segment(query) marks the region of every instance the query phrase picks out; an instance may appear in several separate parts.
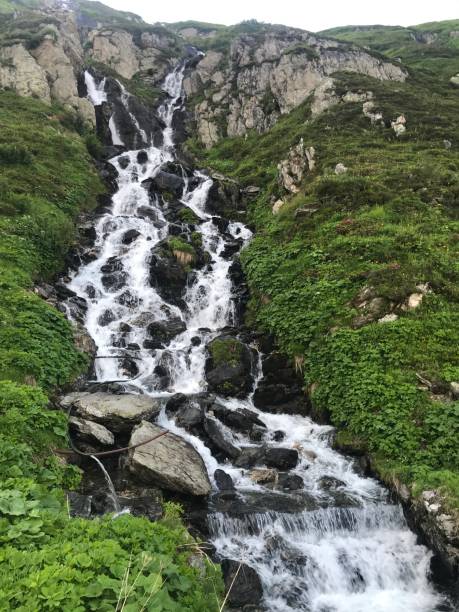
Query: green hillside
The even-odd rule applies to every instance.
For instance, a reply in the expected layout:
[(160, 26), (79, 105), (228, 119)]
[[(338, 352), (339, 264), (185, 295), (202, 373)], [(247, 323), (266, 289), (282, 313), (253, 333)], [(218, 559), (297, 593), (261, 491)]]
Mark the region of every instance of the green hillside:
[[(263, 189), (249, 212), (257, 234), (242, 256), (252, 293), (249, 320), (274, 333), (280, 345), (303, 370), (306, 389), (311, 393), (315, 414), (331, 421), (338, 427), (338, 445), (370, 451), (376, 471), (387, 481), (402, 480), (418, 491), (439, 486), (451, 507), (459, 507), (458, 402), (447, 398), (450, 382), (459, 380), (459, 361), (456, 343), (459, 336), (459, 205), (459, 128), (457, 91), (443, 80), (413, 67), (411, 76), (404, 84), (378, 81), (349, 74), (336, 75), (337, 93), (373, 91), (376, 107), (387, 121), (374, 125), (362, 114), (362, 103), (340, 103), (312, 120), (309, 101), (282, 118), (269, 132), (225, 139), (206, 152), (191, 140), (189, 146), (210, 168)], [(291, 197), (279, 186), (277, 164), (300, 139), (316, 149), (316, 168), (306, 176), (299, 193)], [(426, 282), (430, 288), (417, 309), (405, 309), (406, 299)], [(389, 123), (403, 113), (408, 131), (397, 139)], [(364, 289), (375, 307), (374, 314), (357, 306)], [(272, 203), (282, 196), (286, 202), (276, 216), (271, 211)], [(381, 324), (376, 320), (391, 312), (398, 315), (395, 321)], [(337, 176), (333, 168), (342, 162), (349, 170)], [(387, 29), (387, 37), (399, 36), (399, 29)], [(371, 36), (367, 30), (347, 37)], [(363, 311), (367, 318), (362, 325), (357, 323)]]

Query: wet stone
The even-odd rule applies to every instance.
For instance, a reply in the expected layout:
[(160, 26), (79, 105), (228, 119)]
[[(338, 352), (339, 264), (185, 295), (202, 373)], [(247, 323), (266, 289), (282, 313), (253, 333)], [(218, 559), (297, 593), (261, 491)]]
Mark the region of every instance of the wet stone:
[(271, 467), (275, 467), (282, 470), (287, 470), (296, 467), (298, 460), (298, 451), (294, 449), (280, 448), (268, 448), (265, 453), (265, 461), (267, 466)]
[(220, 491), (234, 490), (234, 484), (232, 479), (230, 475), (223, 470), (217, 469), (214, 473), (214, 478), (217, 486)]
[(247, 565), (234, 560), (224, 559), (221, 565), (226, 589), (228, 596), (227, 600), (230, 605), (237, 606), (244, 606), (247, 604), (258, 604), (261, 600), (263, 593), (261, 581), (255, 570)]
[(144, 150), (142, 150), (138, 152), (137, 157), (137, 162), (140, 164), (144, 164), (148, 162), (148, 153)]
[(140, 233), (139, 231), (135, 229), (131, 229), (126, 232), (123, 236), (122, 241), (123, 244), (128, 245), (132, 243), (139, 235), (140, 237)]
[(99, 316), (98, 322), (100, 326), (106, 326), (115, 320), (116, 318), (114, 314), (111, 310), (105, 310), (100, 317)]

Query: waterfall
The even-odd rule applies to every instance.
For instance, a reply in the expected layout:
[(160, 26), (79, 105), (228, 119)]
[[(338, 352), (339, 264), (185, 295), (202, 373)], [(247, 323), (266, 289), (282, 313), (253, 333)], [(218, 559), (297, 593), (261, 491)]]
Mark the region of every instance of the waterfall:
[(101, 461), (95, 456), (91, 454), (91, 458), (97, 463), (103, 474), (107, 485), (109, 490), (110, 498), (112, 501), (115, 513), (118, 514), (122, 512), (121, 507), (112, 481), (105, 467)]
[[(253, 405), (253, 392), (246, 399), (218, 398), (217, 402), (227, 410), (251, 409), (266, 426), (265, 444), (298, 449), (299, 461), (292, 473), (301, 477), (304, 487), (292, 492), (277, 492), (253, 481), (247, 471), (228, 460), (221, 465), (203, 441), (177, 426), (162, 410), (157, 423), (188, 440), (201, 453), (211, 480), (218, 466), (231, 476), (238, 493), (238, 512), (210, 505), (209, 521), (212, 539), (219, 555), (252, 565), (262, 580), (266, 610), (280, 612), (431, 612), (445, 603), (429, 581), (430, 552), (416, 541), (415, 535), (408, 528), (399, 505), (393, 503), (386, 489), (373, 479), (362, 476), (353, 459), (333, 451), (330, 442), (332, 427), (316, 424), (306, 416), (264, 413)], [(245, 245), (252, 233), (241, 223), (231, 222), (224, 233), (206, 207), (213, 180), (201, 171), (185, 172), (179, 203), (194, 213), (198, 220), (195, 230), (200, 236), (208, 262), (195, 272), (184, 296), (185, 308), (167, 301), (149, 280), (153, 250), (170, 236), (171, 223), (167, 218), (167, 204), (159, 193), (149, 194), (145, 185), (168, 163), (177, 163), (174, 142), (173, 117), (182, 105), (182, 84), (186, 65), (180, 64), (167, 76), (163, 88), (169, 96), (157, 112), (165, 124), (162, 146), (124, 153), (110, 160), (118, 173), (118, 189), (113, 198), (113, 207), (97, 221), (95, 248), (98, 256), (75, 272), (68, 286), (88, 303), (85, 326), (97, 345), (98, 355), (110, 358), (96, 360), (96, 374), (98, 381), (125, 380), (124, 391), (166, 397), (179, 392), (190, 396), (205, 390), (206, 345), (234, 320), (234, 290), (229, 274), (231, 259), (222, 255), (229, 239), (237, 237)], [(183, 329), (164, 348), (150, 350), (145, 321), (164, 322), (177, 321)], [(100, 104), (104, 96), (102, 84), (97, 85), (87, 72), (88, 95), (94, 104)], [(234, 444), (249, 447), (254, 444), (245, 434), (227, 432)], [(138, 371), (135, 377), (130, 376), (119, 356), (134, 359)], [(261, 355), (257, 356), (255, 385), (261, 376)], [(157, 369), (168, 372), (166, 387)], [(277, 431), (285, 432), (281, 444), (275, 440)], [(290, 511), (278, 511), (279, 499)], [(126, 240), (128, 230), (135, 239)]]

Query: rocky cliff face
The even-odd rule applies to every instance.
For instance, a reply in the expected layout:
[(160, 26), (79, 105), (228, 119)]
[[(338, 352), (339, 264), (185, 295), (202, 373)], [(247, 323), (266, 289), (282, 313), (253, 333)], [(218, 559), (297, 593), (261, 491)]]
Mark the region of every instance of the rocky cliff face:
[(95, 124), (94, 106), (85, 98), (86, 92), (78, 86), (83, 67), (104, 65), (107, 72), (129, 80), (136, 75), (151, 88), (161, 82), (170, 67), (178, 61), (182, 48), (175, 35), (160, 26), (156, 27), (147, 25), (138, 17), (133, 23), (129, 20), (123, 26), (107, 24), (107, 18), (101, 20), (88, 14), (78, 1), (64, 6), (57, 0), (44, 2), (39, 9), (26, 9), (21, 5), (17, 12), (4, 18), (4, 22), (0, 27), (0, 89), (12, 89), (20, 95), (36, 97), (47, 103), (55, 101), (75, 111), (87, 122)]
[(354, 72), (384, 80), (404, 81), (407, 75), (404, 69), (395, 63), (384, 61), (355, 46), (316, 36), (304, 31), (278, 26), (268, 26), (255, 33), (238, 35), (228, 44), (228, 48), (221, 51), (209, 50), (185, 82), (185, 92), (195, 100), (194, 112), (199, 136), (206, 146), (210, 146), (224, 136), (239, 136), (252, 129), (262, 132), (270, 128), (280, 116), (289, 112), (303, 102), (326, 81), (330, 87), (329, 76), (336, 72)]
[(339, 71), (357, 72), (384, 80), (405, 80), (407, 74), (400, 65), (379, 59), (360, 47), (317, 36), (301, 30), (279, 26), (261, 26), (219, 39), (219, 30), (206, 31), (202, 36), (197, 28), (183, 28), (176, 33), (160, 25), (150, 26), (135, 16), (114, 11), (108, 15), (94, 15), (81, 0), (63, 6), (59, 0), (46, 0), (39, 10), (21, 9), (7, 17), (0, 31), (0, 88), (9, 88), (24, 96), (35, 96), (48, 103), (54, 100), (76, 111), (88, 122), (95, 124), (94, 110), (77, 81), (84, 66), (104, 67), (108, 74), (151, 87), (157, 86), (183, 53), (189, 40), (212, 46), (185, 79), (185, 92), (190, 98), (198, 136), (206, 146), (210, 146), (224, 136), (241, 135), (252, 128), (262, 132), (272, 127), (280, 116), (291, 111), (317, 90), (319, 95), (318, 109), (323, 108), (321, 92), (325, 83), (328, 97), (333, 84), (328, 76)]

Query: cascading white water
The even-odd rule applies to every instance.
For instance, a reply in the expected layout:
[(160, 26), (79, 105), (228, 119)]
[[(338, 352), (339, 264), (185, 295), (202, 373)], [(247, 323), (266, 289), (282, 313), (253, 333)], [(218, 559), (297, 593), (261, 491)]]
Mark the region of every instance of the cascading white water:
[(110, 494), (110, 498), (113, 504), (113, 508), (116, 514), (120, 514), (122, 510), (116, 492), (115, 488), (109, 474), (108, 473), (103, 464), (95, 455), (91, 455), (91, 457), (97, 464), (101, 470), (104, 476)]
[[(263, 441), (268, 446), (279, 446), (274, 432), (285, 432), (280, 446), (299, 450), (300, 460), (293, 473), (302, 477), (305, 488), (289, 493), (273, 492), (253, 482), (246, 470), (234, 466), (228, 461), (220, 465), (204, 442), (181, 429), (162, 411), (158, 422), (191, 442), (203, 457), (212, 481), (215, 469), (221, 467), (233, 478), (240, 500), (267, 493), (285, 499), (284, 507), (300, 507), (296, 512), (248, 512), (235, 516), (216, 511), (208, 515), (211, 534), (219, 555), (249, 564), (259, 573), (264, 589), (264, 604), (269, 612), (433, 612), (443, 601), (428, 581), (430, 551), (416, 543), (415, 535), (407, 527), (400, 507), (392, 503), (386, 490), (374, 480), (361, 476), (353, 460), (333, 451), (330, 444), (331, 427), (317, 425), (307, 417), (264, 413), (255, 407), (250, 394), (245, 400), (217, 398), (219, 403), (231, 411), (246, 408), (256, 412), (268, 429)], [(174, 112), (180, 108), (184, 65), (180, 65), (167, 76), (163, 89), (170, 95), (158, 112), (165, 124), (162, 146), (146, 148), (147, 162), (133, 150), (110, 160), (118, 172), (118, 192), (113, 196), (113, 208), (98, 220), (96, 227), (98, 258), (81, 267), (68, 286), (87, 301), (86, 327), (97, 345), (100, 359), (96, 360), (96, 374), (99, 381), (126, 379), (125, 390), (159, 396), (177, 393), (193, 394), (206, 389), (204, 373), (207, 343), (233, 321), (232, 283), (228, 275), (231, 261), (222, 256), (228, 235), (247, 241), (252, 234), (240, 223), (230, 223), (226, 235), (222, 234), (205, 208), (212, 180), (202, 172), (194, 171), (193, 181), (186, 178), (181, 200), (200, 220), (197, 226), (209, 263), (197, 271), (184, 297), (186, 310), (167, 303), (149, 283), (151, 249), (169, 236), (169, 225), (164, 216), (164, 204), (160, 196), (150, 197), (141, 182), (156, 175), (164, 164), (175, 160), (173, 124)], [(174, 317), (181, 319), (187, 327), (163, 349), (145, 350), (146, 321), (168, 320)], [(168, 389), (159, 388), (155, 367), (167, 364), (170, 375)], [(100, 103), (103, 87), (87, 77), (88, 93), (94, 104)], [(123, 371), (122, 357), (134, 358), (139, 373), (134, 378)], [(242, 434), (229, 434), (235, 444), (250, 446), (254, 443)], [(135, 239), (127, 242), (125, 237), (128, 230), (135, 230)], [(121, 327), (126, 341), (120, 343)]]

